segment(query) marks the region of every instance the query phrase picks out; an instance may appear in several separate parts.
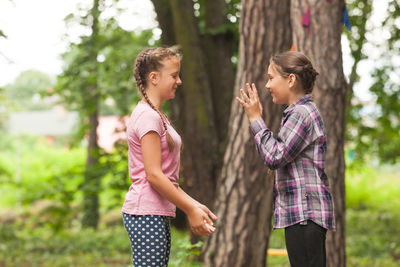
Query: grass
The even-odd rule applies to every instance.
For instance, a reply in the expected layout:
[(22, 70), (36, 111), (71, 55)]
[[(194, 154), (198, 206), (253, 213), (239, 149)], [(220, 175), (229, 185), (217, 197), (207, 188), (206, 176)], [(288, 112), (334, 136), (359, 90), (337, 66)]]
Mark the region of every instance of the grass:
[[(16, 146), (11, 142), (0, 142), (1, 151), (0, 156), (0, 214), (3, 210), (22, 211), (22, 217), (12, 223), (6, 223), (4, 219), (13, 217), (12, 213), (0, 215), (0, 266), (131, 266), (131, 256), (129, 239), (119, 219), (118, 210), (114, 224), (109, 224), (111, 220), (105, 220), (97, 231), (79, 229), (79, 209), (64, 209), (80, 199), (77, 193), (82, 176), (85, 152), (81, 149), (66, 150), (59, 147), (50, 148), (41, 144), (20, 144), (21, 178), (19, 184), (15, 183)], [(346, 237), (347, 265), (356, 267), (381, 267), (400, 266), (400, 197), (400, 166), (353, 165), (346, 169)], [(188, 232), (172, 229), (172, 244), (170, 266), (184, 266), (193, 267), (202, 266), (200, 262), (195, 261), (196, 250), (190, 245)], [(57, 209), (37, 211), (33, 201), (47, 197), (53, 201), (66, 204)], [(274, 230), (269, 243), (271, 248), (285, 248), (284, 235), (283, 230)], [(287, 257), (268, 257), (268, 266), (290, 266)], [(109, 201), (113, 191), (104, 186), (104, 192), (100, 195), (102, 201)], [(111, 217), (105, 214), (104, 219)], [(102, 209), (104, 215), (106, 210)]]
[[(131, 250), (129, 240), (121, 220), (120, 224), (110, 227), (102, 226), (96, 231), (92, 229), (69, 229), (54, 233), (51, 228), (43, 227), (33, 229), (24, 225), (0, 225), (0, 266), (52, 266), (56, 267), (71, 266), (131, 266)], [(194, 267), (201, 266), (201, 262), (196, 262), (188, 233), (184, 231), (179, 231), (173, 228), (172, 231), (172, 240), (173, 246), (171, 251), (170, 266), (175, 267), (181, 266)]]

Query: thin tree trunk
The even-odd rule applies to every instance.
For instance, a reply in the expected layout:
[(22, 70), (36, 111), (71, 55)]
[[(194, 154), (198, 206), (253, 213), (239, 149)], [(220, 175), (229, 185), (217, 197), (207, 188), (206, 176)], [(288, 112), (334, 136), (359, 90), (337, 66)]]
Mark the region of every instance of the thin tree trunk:
[[(178, 90), (176, 97), (171, 103), (171, 115), (175, 125), (183, 138), (185, 148), (182, 155), (181, 174), (184, 189), (193, 197), (211, 208), (215, 200), (216, 181), (222, 165), (222, 159), (226, 141), (227, 121), (229, 114), (229, 106), (232, 97), (233, 71), (231, 60), (233, 49), (226, 49), (233, 46), (228, 34), (208, 34), (206, 38), (202, 38), (199, 31), (198, 22), (194, 15), (193, 2), (177, 0), (168, 1), (162, 0), (152, 0), (156, 10), (159, 23), (163, 33), (163, 44), (171, 44), (173, 32), (175, 35), (175, 39), (180, 45), (184, 55), (182, 65), (183, 86)], [(207, 28), (216, 28), (222, 25), (226, 20), (222, 13), (226, 3), (222, 0), (208, 1), (203, 5), (206, 12), (212, 14), (205, 19)], [(192, 242), (198, 239), (192, 237)], [(171, 22), (171, 16), (173, 20), (173, 26)], [(169, 2), (169, 12), (167, 2)]]
[[(98, 111), (96, 110), (89, 116), (89, 132), (88, 137), (87, 158), (86, 165), (85, 178), (84, 183), (82, 187), (84, 193), (83, 206), (83, 210), (82, 227), (90, 227), (97, 228), (98, 224), (99, 216), (99, 202), (98, 198), (99, 180), (96, 174), (96, 168), (98, 165), (98, 148), (97, 137), (98, 115)], [(96, 87), (90, 89), (92, 92), (96, 90)], [(93, 102), (98, 101), (92, 99)]]
[[(97, 80), (95, 79), (87, 83), (92, 84), (88, 89), (86, 96), (87, 100), (87, 104), (86, 108), (89, 115), (89, 124), (88, 143), (86, 167), (84, 184), (83, 184), (82, 189), (84, 194), (83, 205), (83, 210), (82, 227), (90, 227), (97, 228), (99, 217), (99, 209), (98, 192), (100, 187), (97, 173), (98, 159), (98, 148), (97, 131), (98, 121), (99, 99), (97, 91)], [(94, 0), (90, 14), (92, 18), (92, 24), (91, 28), (92, 32), (89, 41), (90, 52), (89, 59), (92, 63), (93, 67), (91, 71), (91, 76), (96, 78), (97, 72), (97, 57), (98, 53), (96, 47), (96, 43), (99, 31), (98, 27), (100, 12), (100, 7), (103, 3), (102, 0)]]
[[(328, 176), (334, 200), (336, 221), (337, 228), (336, 232), (329, 232), (327, 238), (327, 266), (334, 267), (346, 266), (345, 237), (345, 185), (344, 181), (345, 175), (344, 146), (345, 118), (346, 96), (347, 87), (342, 68), (341, 33), (343, 28), (342, 19), (344, 0), (339, 0), (330, 2), (322, 1), (292, 0), (291, 8), (293, 31), (293, 38), (295, 46), (298, 50), (303, 52), (310, 57), (316, 69), (320, 74), (317, 79), (316, 86), (314, 90), (315, 101), (321, 113), (327, 133), (327, 139), (328, 145), (326, 157), (326, 172)], [(310, 10), (310, 28), (304, 28), (301, 22), (302, 17), (309, 6)]]
[[(239, 104), (233, 101), (230, 119), (228, 144), (225, 152), (223, 168), (218, 182), (216, 204), (216, 213), (219, 218), (217, 230), (206, 242), (204, 248), (204, 266), (265, 266), (266, 260), (266, 252), (271, 229), (273, 172), (264, 165), (255, 148), (253, 136), (250, 132), (248, 119)], [(265, 89), (267, 65), (272, 54), (290, 49), (291, 43), (291, 32), (289, 12), (290, 1), (267, 1), (247, 0), (242, 2), (240, 29), (239, 60), (234, 95), (239, 95), (239, 88), (243, 87), (246, 82), (254, 82), (257, 86), (264, 109), (263, 116), (268, 126), (276, 132), (280, 124), (282, 107), (273, 104), (270, 96)]]

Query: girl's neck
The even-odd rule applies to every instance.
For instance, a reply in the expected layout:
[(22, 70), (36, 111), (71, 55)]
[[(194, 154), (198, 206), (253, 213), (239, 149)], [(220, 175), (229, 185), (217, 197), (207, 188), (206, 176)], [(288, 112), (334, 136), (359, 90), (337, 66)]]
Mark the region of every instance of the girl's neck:
[[(163, 102), (162, 99), (161, 99), (155, 95), (149, 90), (145, 93), (147, 93), (147, 96), (149, 100), (150, 100), (152, 105), (160, 111), (161, 111), (162, 103)], [(147, 101), (143, 96), (142, 101), (147, 102)]]
[(297, 100), (302, 97), (306, 95), (304, 92), (299, 92), (297, 93), (296, 93), (290, 96), (288, 100), (288, 106), (289, 106), (295, 102)]

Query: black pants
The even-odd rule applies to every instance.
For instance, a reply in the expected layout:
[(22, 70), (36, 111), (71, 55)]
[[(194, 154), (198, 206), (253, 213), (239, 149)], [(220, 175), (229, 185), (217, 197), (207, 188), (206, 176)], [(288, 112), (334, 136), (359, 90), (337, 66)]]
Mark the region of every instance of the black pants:
[(132, 215), (123, 213), (123, 221), (131, 242), (132, 252), (132, 261), (134, 267), (167, 267), (169, 259), (171, 245), (170, 222), (169, 217), (156, 215)]
[(285, 228), (285, 236), (286, 246), (288, 253), (290, 263), (292, 267), (326, 267), (326, 254), (325, 247), (326, 233), (326, 229), (320, 226), (309, 220), (308, 220), (306, 225), (296, 224)]

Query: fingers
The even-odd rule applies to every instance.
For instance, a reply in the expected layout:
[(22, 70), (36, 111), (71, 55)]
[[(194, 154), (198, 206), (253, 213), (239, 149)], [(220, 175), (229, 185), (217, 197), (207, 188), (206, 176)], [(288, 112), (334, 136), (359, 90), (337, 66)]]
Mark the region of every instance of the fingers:
[(246, 83), (246, 89), (247, 93), (242, 89), (240, 89), (240, 92), (243, 98), (243, 101), (242, 99), (238, 97), (236, 98), (239, 103), (243, 105), (243, 104), (252, 102), (254, 102), (249, 100), (258, 100), (258, 92), (256, 87), (254, 83), (252, 83), (251, 87), (249, 83)]
[(218, 219), (216, 215), (212, 212), (209, 210), (208, 211), (208, 215), (212, 218), (210, 219), (217, 220)]
[[(210, 210), (208, 207), (200, 203), (198, 203), (198, 207), (200, 207), (208, 216), (209, 217), (213, 220), (217, 220), (217, 216), (212, 212)], [(214, 223), (215, 222), (211, 221), (211, 225), (214, 225)]]
[(214, 226), (207, 224), (206, 225), (207, 227), (210, 232), (215, 232), (216, 228)]
[(211, 213), (207, 207), (201, 204), (197, 205), (196, 204), (197, 208), (196, 211), (192, 214), (190, 215), (189, 220), (191, 227), (192, 232), (197, 235), (204, 236), (208, 236), (213, 232), (215, 231), (215, 227), (213, 227), (213, 223), (208, 214)]
[(202, 236), (208, 236), (213, 232), (215, 231), (215, 228), (212, 226), (204, 222), (202, 225), (194, 227), (192, 227), (192, 232), (197, 235)]
[(252, 89), (251, 88), (249, 83), (246, 83), (246, 89), (250, 99), (254, 99), (254, 94)]
[(206, 215), (204, 216), (203, 217), (204, 222), (210, 225), (213, 225), (213, 223), (211, 219), (209, 218), (208, 214), (204, 214)]
[[(251, 100), (249, 98), (243, 89), (240, 89), (240, 92), (244, 100), (244, 102), (248, 102)], [(247, 85), (246, 86), (247, 88)]]
[(237, 97), (236, 98), (236, 99), (242, 106), (246, 104), (245, 103), (241, 98)]
[[(217, 216), (212, 212), (210, 210), (207, 206), (203, 205), (204, 208), (203, 209), (212, 220), (217, 220)], [(213, 222), (211, 220), (211, 222), (213, 226)]]

